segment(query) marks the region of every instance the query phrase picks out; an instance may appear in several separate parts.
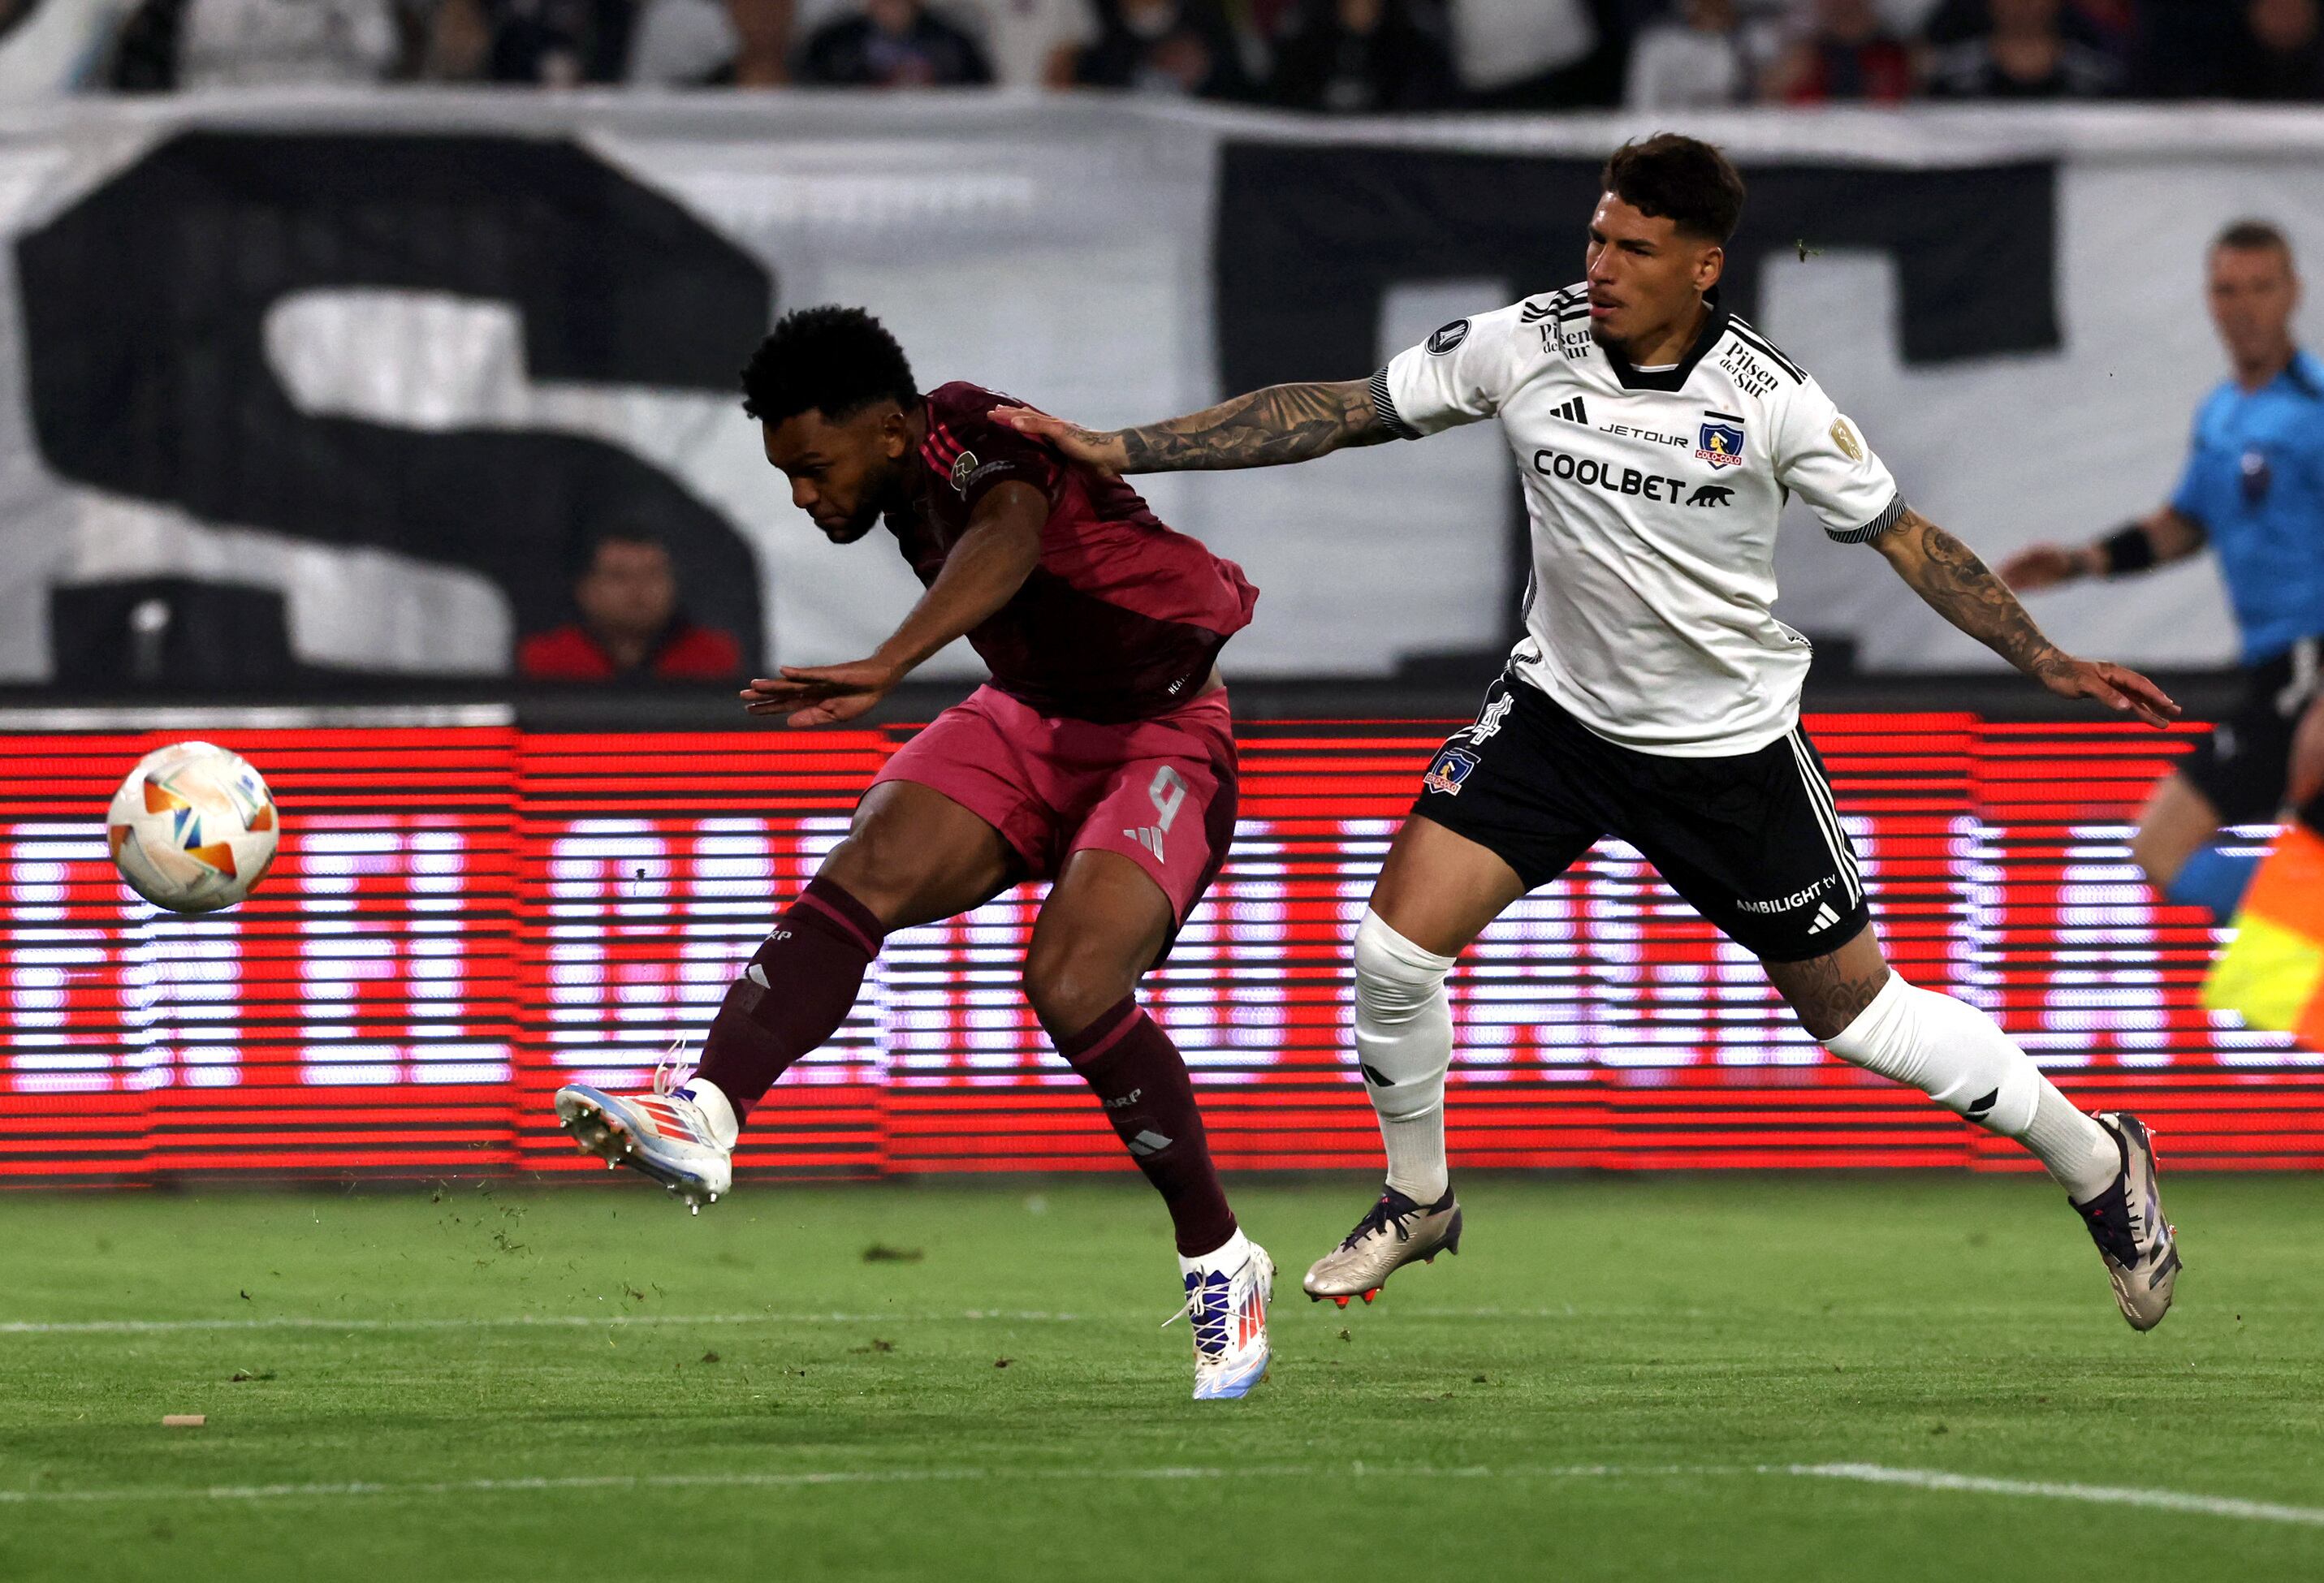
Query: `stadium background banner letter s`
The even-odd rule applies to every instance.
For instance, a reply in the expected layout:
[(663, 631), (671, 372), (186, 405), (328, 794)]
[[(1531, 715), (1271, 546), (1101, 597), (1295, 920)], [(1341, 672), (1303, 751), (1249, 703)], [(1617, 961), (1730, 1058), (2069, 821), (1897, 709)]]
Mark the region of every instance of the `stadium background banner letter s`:
[(760, 583), (749, 547), (725, 520), (657, 468), (615, 446), (576, 435), (476, 428), (431, 432), (300, 410), (267, 359), (268, 316), (300, 294), (383, 290), (513, 305), (528, 372), (535, 380), (731, 391), (740, 353), (767, 328), (774, 285), (764, 266), (683, 208), (570, 143), (492, 136), (276, 135), (200, 131), (169, 140), (17, 244), (33, 431), (45, 461), (63, 477), (222, 526), (260, 529), (341, 547), (374, 546), (478, 572), (505, 594), (519, 633), (566, 621), (572, 554), (595, 530), (614, 524), (651, 529), (671, 546), (695, 615), (761, 651)]

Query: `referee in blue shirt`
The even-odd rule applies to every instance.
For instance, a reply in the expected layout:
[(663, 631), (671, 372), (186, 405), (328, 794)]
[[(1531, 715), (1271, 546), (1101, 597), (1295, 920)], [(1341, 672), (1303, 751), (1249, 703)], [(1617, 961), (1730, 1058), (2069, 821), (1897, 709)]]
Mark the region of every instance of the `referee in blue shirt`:
[(2156, 787), (2143, 812), (2132, 853), (2151, 882), (2172, 901), (2206, 907), (2223, 923), (2234, 916), (2256, 859), (2230, 856), (2215, 843), (2220, 825), (2275, 820), (2288, 810), (2324, 830), (2324, 694), (2318, 684), (2324, 654), (2324, 361), (2296, 346), (2291, 327), (2301, 288), (2288, 241), (2273, 225), (2245, 220), (2224, 230), (2209, 251), (2208, 303), (2234, 372), (2199, 409), (2183, 478), (2168, 505), (2084, 548), (2035, 545), (2004, 561), (1998, 573), (2016, 589), (2033, 591), (2086, 577), (2132, 574), (2214, 548), (2241, 631), (2247, 692), (2244, 704)]

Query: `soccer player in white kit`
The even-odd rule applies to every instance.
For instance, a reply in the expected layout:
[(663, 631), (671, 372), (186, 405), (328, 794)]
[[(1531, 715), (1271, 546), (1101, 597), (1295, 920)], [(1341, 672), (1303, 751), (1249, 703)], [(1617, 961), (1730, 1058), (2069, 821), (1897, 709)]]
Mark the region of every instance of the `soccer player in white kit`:
[(1523, 482), (1534, 549), (1524, 635), (1476, 721), (1444, 743), (1388, 858), (1355, 938), (1357, 1058), (1386, 1143), (1388, 1188), (1354, 1229), (1308, 1272), (1311, 1297), (1367, 1298), (1401, 1265), (1457, 1248), (1462, 1219), (1445, 1163), (1442, 1107), (1452, 1038), (1444, 981), (1460, 952), (1501, 912), (1610, 834), (1630, 842), (1702, 916), (1756, 955), (1811, 1034), (1839, 1057), (1925, 1092), (1941, 1106), (2024, 1146), (2063, 1188), (2103, 1254), (2120, 1309), (2134, 1329), (2150, 1330), (2168, 1311), (2180, 1263), (2146, 1129), (2129, 1114), (2080, 1112), (1982, 1010), (1907, 982), (1884, 962), (1854, 854), (1815, 750), (1797, 723), (1810, 644), (1773, 615), (1775, 535), (1784, 502), (1797, 493), (1837, 543), (1870, 546), (1938, 612), (2054, 692), (2165, 725), (2178, 707), (2143, 675), (2060, 651), (1975, 554), (1912, 509), (1868, 443), (1811, 377), (1719, 300), (1717, 287), (1744, 198), (1742, 179), (1716, 147), (1664, 133), (1624, 147), (1606, 165), (1580, 283), (1445, 326), (1367, 381), (1273, 387), (1164, 424), (1097, 433), (1019, 409), (1002, 415), (1087, 462), (1127, 473), (1279, 465), (1498, 417)]

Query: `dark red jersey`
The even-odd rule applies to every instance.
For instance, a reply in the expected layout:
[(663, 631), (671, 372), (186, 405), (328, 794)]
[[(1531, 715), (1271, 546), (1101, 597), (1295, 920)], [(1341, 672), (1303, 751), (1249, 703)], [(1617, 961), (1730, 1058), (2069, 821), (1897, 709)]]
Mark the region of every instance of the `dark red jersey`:
[(1025, 405), (1012, 398), (966, 382), (951, 382), (924, 398), (927, 430), (909, 514), (890, 513), (886, 523), (923, 584), (933, 584), (983, 494), (1004, 482), (1026, 483), (1040, 490), (1050, 502), (1038, 565), (1010, 603), (967, 635), (1000, 688), (1043, 713), (1109, 722), (1161, 714), (1195, 695), (1226, 640), (1249, 623), (1258, 594), (1239, 566), (1164, 525), (1126, 483), (1071, 463), (1053, 447), (989, 417), (995, 407)]

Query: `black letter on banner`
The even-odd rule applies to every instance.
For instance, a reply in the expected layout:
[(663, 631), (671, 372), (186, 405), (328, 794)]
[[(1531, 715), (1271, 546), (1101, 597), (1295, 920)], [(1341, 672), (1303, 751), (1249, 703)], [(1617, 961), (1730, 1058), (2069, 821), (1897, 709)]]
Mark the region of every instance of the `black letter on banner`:
[(768, 326), (774, 284), (765, 267), (686, 210), (572, 144), (496, 136), (283, 135), (195, 132), (161, 145), (18, 244), (33, 420), (42, 456), (64, 477), (229, 525), (254, 527), (333, 545), (380, 547), (478, 571), (507, 593), (520, 634), (568, 620), (568, 557), (591, 530), (614, 521), (650, 524), (672, 548), (692, 614), (762, 651), (756, 557), (727, 520), (656, 467), (613, 444), (565, 434), (483, 429), (432, 433), (298, 410), (268, 364), (263, 331), (269, 308), (298, 291), (364, 289), (438, 292), (514, 305), (531, 379), (732, 392), (739, 366)]

